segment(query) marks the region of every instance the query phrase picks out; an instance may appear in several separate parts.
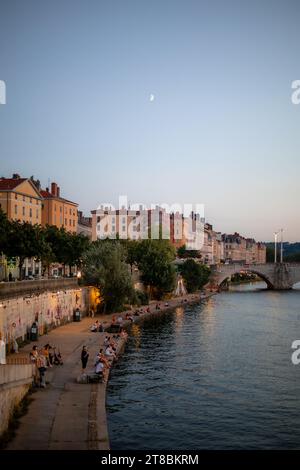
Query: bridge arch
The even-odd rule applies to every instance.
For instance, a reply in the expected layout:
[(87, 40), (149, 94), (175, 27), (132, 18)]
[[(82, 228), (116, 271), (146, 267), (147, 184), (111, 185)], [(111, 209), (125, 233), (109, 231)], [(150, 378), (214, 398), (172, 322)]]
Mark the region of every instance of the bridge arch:
[(267, 275), (258, 270), (253, 267), (249, 268), (246, 268), (242, 266), (238, 267), (235, 266), (235, 267), (231, 269), (226, 272), (222, 272), (218, 275), (215, 278), (215, 283), (219, 289), (226, 280), (230, 280), (233, 275), (236, 274), (243, 272), (251, 273), (256, 275), (266, 283), (268, 289), (274, 289), (274, 286), (272, 282)]

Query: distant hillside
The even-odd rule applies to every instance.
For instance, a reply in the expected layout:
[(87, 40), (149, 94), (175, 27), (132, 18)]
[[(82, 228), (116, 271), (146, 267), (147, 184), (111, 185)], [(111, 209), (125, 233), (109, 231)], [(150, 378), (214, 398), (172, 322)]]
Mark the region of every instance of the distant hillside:
[[(291, 243), (287, 242), (283, 242), (283, 252), (284, 260), (291, 261), (300, 261), (300, 242)], [(264, 242), (267, 247), (269, 254), (271, 251), (274, 252), (274, 242)], [(280, 241), (277, 245), (278, 253), (280, 252)]]

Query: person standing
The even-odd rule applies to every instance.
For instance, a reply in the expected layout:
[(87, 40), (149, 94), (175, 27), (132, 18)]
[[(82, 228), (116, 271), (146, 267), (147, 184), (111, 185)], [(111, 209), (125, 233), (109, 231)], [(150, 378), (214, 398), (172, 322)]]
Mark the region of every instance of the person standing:
[(89, 354), (86, 346), (83, 346), (81, 354), (82, 370), (82, 374), (84, 373), (86, 368), (89, 356)]

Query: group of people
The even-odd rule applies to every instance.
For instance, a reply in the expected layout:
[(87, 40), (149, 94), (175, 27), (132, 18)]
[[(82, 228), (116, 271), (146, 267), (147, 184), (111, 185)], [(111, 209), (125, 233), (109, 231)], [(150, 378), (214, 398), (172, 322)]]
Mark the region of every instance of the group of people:
[(90, 330), (92, 332), (104, 332), (104, 327), (102, 323), (101, 323), (97, 320), (91, 325)]
[[(105, 371), (109, 369), (112, 362), (117, 359), (118, 338), (126, 338), (127, 334), (125, 330), (122, 330), (120, 334), (109, 336), (111, 335), (106, 335), (104, 339), (103, 347), (99, 349), (99, 351), (94, 359), (93, 364), (93, 373), (100, 376), (102, 378), (104, 377)], [(82, 374), (86, 374), (86, 369), (88, 364), (90, 355), (87, 346), (83, 346), (81, 353)]]
[(46, 387), (46, 380), (45, 375), (47, 368), (51, 368), (55, 365), (63, 365), (62, 358), (60, 352), (56, 352), (56, 348), (53, 347), (48, 343), (38, 350), (37, 344), (33, 346), (30, 352), (30, 359), (31, 363), (35, 364), (36, 370), (34, 377), (34, 381), (36, 386), (44, 388)]

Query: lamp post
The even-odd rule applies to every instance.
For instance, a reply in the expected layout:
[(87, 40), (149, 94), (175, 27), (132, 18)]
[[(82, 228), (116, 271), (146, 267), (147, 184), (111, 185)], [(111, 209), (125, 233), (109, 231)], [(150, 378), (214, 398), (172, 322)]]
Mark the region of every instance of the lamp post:
[(277, 231), (278, 232), (274, 232), (274, 240), (275, 242), (274, 247), (275, 245), (274, 254), (274, 261), (275, 265), (277, 262), (277, 237), (279, 232)]
[(280, 253), (280, 263), (283, 263), (283, 231), (285, 231), (281, 228), (280, 230), (281, 234), (281, 238)]

